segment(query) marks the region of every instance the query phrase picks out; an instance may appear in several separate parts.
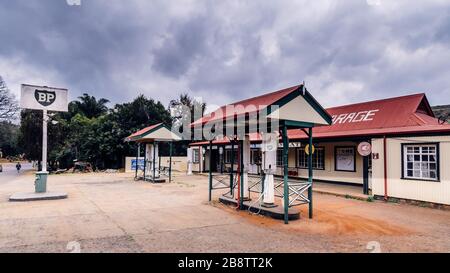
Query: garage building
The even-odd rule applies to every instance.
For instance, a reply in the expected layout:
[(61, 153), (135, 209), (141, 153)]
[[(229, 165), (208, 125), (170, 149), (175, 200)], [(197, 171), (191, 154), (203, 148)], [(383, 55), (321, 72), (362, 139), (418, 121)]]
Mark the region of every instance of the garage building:
[[(334, 118), (331, 126), (317, 127), (313, 129), (315, 151), (313, 157), (314, 181), (356, 185), (360, 186), (362, 192), (381, 198), (394, 198), (423, 201), (432, 203), (450, 205), (450, 143), (450, 124), (441, 122), (433, 113), (425, 94), (415, 94), (405, 96), (335, 107), (326, 110)], [(213, 150), (209, 152), (209, 142), (191, 143), (191, 160), (193, 172), (208, 172), (211, 159), (213, 172), (226, 172), (230, 170), (231, 155), (237, 156), (236, 152), (232, 153), (230, 142), (226, 139), (213, 142)], [(308, 177), (307, 143), (308, 138), (304, 131), (296, 129), (288, 131), (289, 141), (289, 174), (291, 178), (304, 179)], [(261, 143), (259, 135), (253, 134), (251, 138), (251, 173), (260, 175)], [(360, 155), (358, 148), (362, 142), (371, 144), (371, 154), (367, 156)], [(278, 174), (282, 175), (282, 154), (280, 151), (277, 162)], [(237, 170), (235, 165), (232, 169)]]

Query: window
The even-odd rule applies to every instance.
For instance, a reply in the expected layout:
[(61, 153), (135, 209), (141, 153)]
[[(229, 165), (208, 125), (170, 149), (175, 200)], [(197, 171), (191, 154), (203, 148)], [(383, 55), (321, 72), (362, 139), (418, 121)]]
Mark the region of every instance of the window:
[(193, 149), (193, 163), (196, 164), (200, 163), (200, 149)]
[[(320, 170), (325, 170), (325, 149), (322, 147), (316, 147), (315, 152), (312, 157), (313, 164), (312, 165), (313, 169)], [(305, 151), (304, 149), (299, 149), (298, 152), (298, 168), (307, 169), (308, 167), (308, 156)]]
[(255, 165), (260, 164), (261, 164), (262, 160), (262, 154), (261, 150), (257, 149), (259, 150), (251, 150), (251, 164)]
[[(227, 164), (231, 164), (231, 158), (232, 150), (230, 149), (231, 150), (226, 150), (225, 153), (225, 163)], [(237, 150), (234, 150), (234, 164), (238, 164), (239, 162), (238, 154)]]
[(277, 166), (283, 166), (283, 149), (278, 149), (277, 152), (277, 163), (276, 161)]
[(356, 156), (355, 147), (336, 147), (335, 150), (335, 170), (338, 171), (352, 172), (356, 172)]
[(439, 153), (439, 144), (412, 144), (410, 145), (402, 145), (403, 159), (403, 179), (415, 179), (433, 181), (439, 181), (439, 161), (438, 157)]

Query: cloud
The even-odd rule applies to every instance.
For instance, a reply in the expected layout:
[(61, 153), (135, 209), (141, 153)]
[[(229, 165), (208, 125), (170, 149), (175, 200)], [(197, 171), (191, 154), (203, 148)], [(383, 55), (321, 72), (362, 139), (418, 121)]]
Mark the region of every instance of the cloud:
[(322, 0), (314, 1), (267, 1), (247, 0), (210, 1), (204, 0), (165, 1), (111, 0), (82, 1), (80, 6), (68, 6), (65, 0), (18, 0), (14, 1), (0, 1), (0, 35), (2, 42), (0, 49), (0, 73), (14, 92), (18, 94), (21, 83), (28, 83), (64, 86), (70, 89), (72, 98), (86, 92), (118, 102), (127, 101), (141, 93), (166, 103), (184, 91), (201, 97), (210, 104), (220, 105), (306, 81), (308, 88), (325, 106), (329, 106), (405, 94), (411, 92), (427, 92), (432, 104), (450, 103), (450, 79), (450, 38), (448, 30), (450, 25), (450, 4), (444, 0), (418, 1), (357, 0), (341, 1)]

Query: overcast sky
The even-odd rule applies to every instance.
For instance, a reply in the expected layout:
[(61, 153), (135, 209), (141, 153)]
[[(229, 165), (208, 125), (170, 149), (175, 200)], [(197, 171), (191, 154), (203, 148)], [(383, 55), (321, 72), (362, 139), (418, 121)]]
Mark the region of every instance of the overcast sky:
[(78, 0), (0, 0), (0, 73), (14, 93), (18, 94), (21, 83), (37, 84), (69, 88), (72, 99), (85, 92), (109, 99), (114, 103), (128, 101), (142, 93), (166, 104), (182, 92), (189, 92), (192, 96), (201, 97), (210, 105), (220, 105), (305, 82), (309, 90), (325, 107), (425, 91), (432, 104), (450, 104), (450, 0), (373, 0), (305, 1), (255, 0), (251, 1), (195, 0), (81, 0), (81, 6), (71, 6), (66, 3)]

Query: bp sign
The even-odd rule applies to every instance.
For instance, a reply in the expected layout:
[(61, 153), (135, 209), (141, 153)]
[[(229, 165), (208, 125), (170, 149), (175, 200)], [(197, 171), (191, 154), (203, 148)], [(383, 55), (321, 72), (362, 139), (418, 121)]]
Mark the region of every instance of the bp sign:
[(42, 110), (43, 114), (42, 139), (42, 171), (37, 173), (37, 177), (35, 183), (35, 190), (38, 194), (47, 192), (47, 178), (48, 174), (47, 169), (47, 126), (50, 119), (47, 111), (68, 112), (68, 90), (66, 89), (22, 84), (21, 89), (20, 107), (23, 109)]
[(47, 107), (51, 105), (55, 102), (56, 98), (56, 92), (36, 89), (35, 92), (35, 98), (42, 106)]
[(41, 86), (27, 85), (23, 84), (21, 90), (21, 101), (20, 105), (22, 109), (44, 110), (51, 111), (64, 112), (68, 112), (68, 90), (66, 89), (49, 87)]

